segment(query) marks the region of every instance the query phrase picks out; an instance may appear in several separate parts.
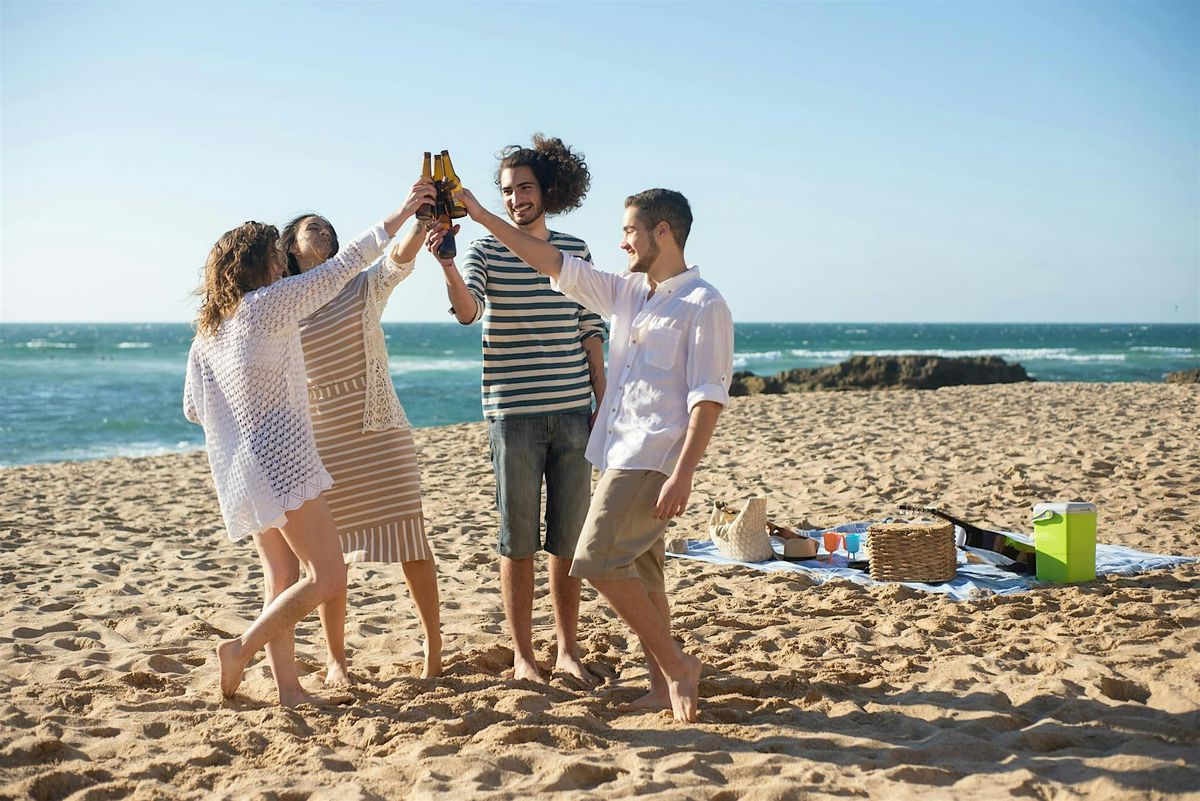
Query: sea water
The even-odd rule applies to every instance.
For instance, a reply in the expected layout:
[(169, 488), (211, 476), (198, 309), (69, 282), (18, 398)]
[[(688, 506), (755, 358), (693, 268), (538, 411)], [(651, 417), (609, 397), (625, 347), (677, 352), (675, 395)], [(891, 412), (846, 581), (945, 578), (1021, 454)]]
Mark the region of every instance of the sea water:
[[(0, 324), (0, 466), (122, 455), (150, 455), (202, 447), (202, 430), (184, 419), (182, 412), (183, 375), (193, 330), (186, 324)], [(946, 356), (996, 356), (1021, 364), (1039, 381), (1161, 381), (1168, 371), (1200, 368), (1200, 325), (1058, 324), (873, 324), (742, 323), (735, 326), (735, 369), (767, 374), (787, 369), (835, 364), (853, 355), (928, 354)], [(386, 323), (392, 380), (415, 427), (480, 421), (480, 327), (450, 323)]]

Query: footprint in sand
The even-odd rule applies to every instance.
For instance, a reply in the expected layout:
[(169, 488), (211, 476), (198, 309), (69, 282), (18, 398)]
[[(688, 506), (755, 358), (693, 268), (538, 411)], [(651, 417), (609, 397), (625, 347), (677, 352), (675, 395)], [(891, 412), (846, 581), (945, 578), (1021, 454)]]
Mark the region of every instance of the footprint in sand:
[(1143, 705), (1148, 701), (1151, 694), (1149, 690), (1134, 682), (1115, 677), (1102, 677), (1099, 684), (1100, 692), (1108, 698), (1118, 701), (1132, 701)]
[(44, 605), (38, 608), (38, 611), (44, 613), (65, 611), (74, 607), (75, 603), (65, 602), (55, 602)]
[(41, 628), (19, 627), (12, 630), (11, 636), (16, 639), (36, 639), (51, 633), (72, 632), (78, 630), (78, 626), (70, 622), (61, 622)]
[(573, 762), (560, 770), (557, 777), (543, 788), (547, 791), (582, 790), (590, 790), (614, 781), (628, 772), (622, 769), (581, 762)]

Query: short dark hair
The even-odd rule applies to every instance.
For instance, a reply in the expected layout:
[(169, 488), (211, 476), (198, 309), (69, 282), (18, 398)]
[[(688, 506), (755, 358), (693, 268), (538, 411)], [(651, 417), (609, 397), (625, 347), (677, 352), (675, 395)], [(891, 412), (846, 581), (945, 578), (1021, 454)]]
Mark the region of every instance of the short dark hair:
[(499, 161), (495, 179), (499, 187), (502, 170), (525, 166), (531, 168), (542, 192), (542, 203), (546, 214), (553, 215), (573, 210), (581, 205), (590, 187), (590, 173), (583, 154), (573, 150), (558, 137), (547, 138), (539, 132), (532, 137), (532, 148), (515, 145), (506, 146), (498, 155)]
[(297, 216), (288, 222), (283, 229), (279, 237), (279, 246), (282, 250), (287, 260), (287, 267), (290, 275), (300, 275), (300, 270), (298, 261), (291, 250), (298, 236), (300, 224), (306, 219), (316, 217), (324, 221), (329, 225), (331, 236), (331, 256), (339, 252), (339, 244), (336, 231), (326, 218), (319, 214), (313, 213), (305, 213)]
[(678, 246), (682, 251), (688, 237), (693, 220), (689, 202), (686, 197), (677, 191), (659, 188), (654, 188), (626, 197), (625, 208), (635, 207), (638, 220), (651, 230), (660, 222), (667, 222)]

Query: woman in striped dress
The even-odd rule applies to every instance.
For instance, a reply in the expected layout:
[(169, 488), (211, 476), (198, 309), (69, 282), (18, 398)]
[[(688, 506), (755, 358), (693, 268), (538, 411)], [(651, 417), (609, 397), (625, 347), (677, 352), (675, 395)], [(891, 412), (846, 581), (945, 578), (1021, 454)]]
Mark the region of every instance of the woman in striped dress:
[[(441, 631), (436, 566), (424, 530), (419, 474), (411, 427), (392, 385), (380, 316), (393, 288), (411, 273), (424, 233), (417, 222), (398, 245), (350, 281), (337, 297), (300, 324), (311, 417), (319, 455), (335, 482), (326, 495), (337, 528), (345, 562), (399, 562), (424, 632), (424, 678), (441, 674)], [(289, 273), (300, 274), (314, 268), (339, 249), (333, 227), (320, 215), (303, 215), (289, 222), (281, 234), (280, 247), (287, 255)], [(350, 684), (343, 638), (327, 637), (329, 652), (326, 682), (331, 685)], [(325, 605), (324, 629), (328, 632), (343, 632), (347, 598), (344, 593), (338, 602)]]

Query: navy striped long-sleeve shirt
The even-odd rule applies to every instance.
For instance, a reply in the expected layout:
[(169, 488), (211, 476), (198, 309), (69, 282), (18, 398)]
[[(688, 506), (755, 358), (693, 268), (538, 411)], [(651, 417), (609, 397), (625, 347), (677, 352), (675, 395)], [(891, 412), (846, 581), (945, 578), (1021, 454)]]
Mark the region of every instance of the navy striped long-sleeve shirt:
[[(591, 387), (588, 362), (581, 342), (593, 336), (606, 337), (607, 329), (600, 317), (551, 288), (549, 278), (536, 272), (494, 237), (489, 236), (472, 243), (464, 261), (464, 280), (476, 303), (475, 321), (483, 318), (482, 345), (483, 360), (482, 393), (483, 414), (487, 419), (591, 411)], [(571, 235), (550, 231), (549, 243), (567, 254), (590, 260), (590, 253), (585, 241)]]

